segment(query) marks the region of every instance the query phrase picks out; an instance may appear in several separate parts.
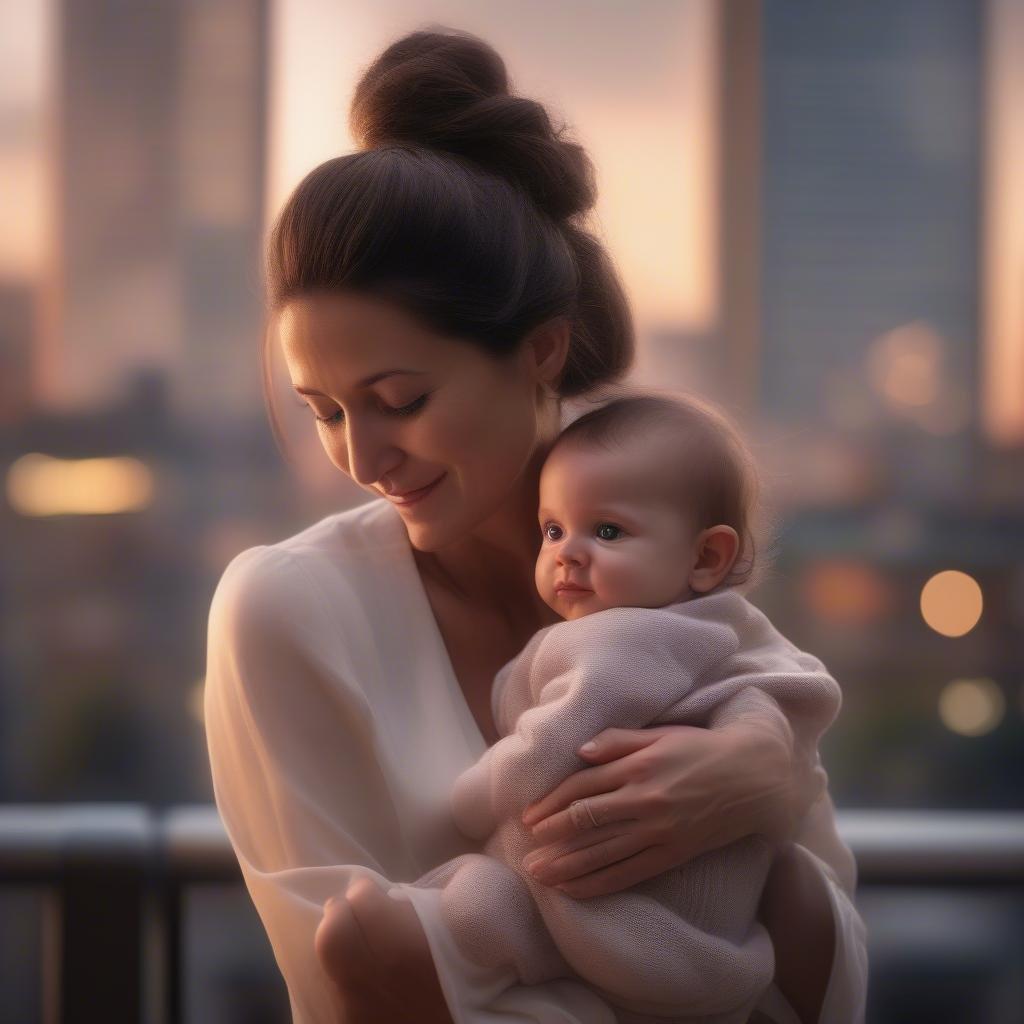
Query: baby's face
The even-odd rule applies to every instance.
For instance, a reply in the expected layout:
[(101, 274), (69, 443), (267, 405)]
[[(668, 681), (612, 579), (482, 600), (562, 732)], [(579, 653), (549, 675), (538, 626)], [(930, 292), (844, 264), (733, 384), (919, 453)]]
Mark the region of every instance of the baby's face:
[[(695, 554), (696, 533), (687, 522), (678, 484), (673, 485), (666, 470), (672, 455), (665, 442), (652, 439), (652, 444), (626, 445), (611, 452), (565, 444), (548, 457), (540, 478), (539, 522), (543, 537), (535, 573), (536, 588), (546, 603), (566, 620), (614, 607), (659, 607), (692, 597), (687, 581)], [(562, 589), (567, 582), (579, 589)]]

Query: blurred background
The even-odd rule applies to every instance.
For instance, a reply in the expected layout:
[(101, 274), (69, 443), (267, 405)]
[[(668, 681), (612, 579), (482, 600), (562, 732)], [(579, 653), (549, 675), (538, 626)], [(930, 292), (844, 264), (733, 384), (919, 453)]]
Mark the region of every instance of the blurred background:
[[(355, 148), (347, 132), (347, 105), (360, 71), (395, 37), (433, 22), (476, 32), (500, 50), (517, 90), (569, 122), (598, 167), (597, 225), (621, 270), (640, 329), (636, 381), (693, 389), (724, 403), (746, 426), (765, 474), (777, 541), (774, 569), (752, 597), (793, 641), (823, 659), (844, 688), (844, 709), (821, 749), (836, 807), (843, 812), (980, 812), (1006, 820), (1024, 808), (1024, 1), (1015, 0), (633, 0), (627, 3), (454, 0), (0, 0), (0, 802), (8, 807), (137, 804), (151, 810), (212, 803), (201, 710), (208, 605), (222, 568), (244, 547), (275, 541), (366, 497), (327, 462), (307, 415), (280, 399), (294, 463), (276, 451), (260, 395), (258, 353), (263, 331), (261, 244), (270, 221), (298, 180), (318, 162)], [(1024, 899), (1021, 872), (1003, 885), (863, 885), (858, 894), (872, 942), (869, 1021), (1024, 1021)], [(238, 883), (187, 886), (181, 894), (180, 1018), (193, 1022), (287, 1021), (287, 1000), (258, 920)], [(0, 886), (0, 1004), (4, 1021), (55, 1020), (52, 911), (44, 885)]]

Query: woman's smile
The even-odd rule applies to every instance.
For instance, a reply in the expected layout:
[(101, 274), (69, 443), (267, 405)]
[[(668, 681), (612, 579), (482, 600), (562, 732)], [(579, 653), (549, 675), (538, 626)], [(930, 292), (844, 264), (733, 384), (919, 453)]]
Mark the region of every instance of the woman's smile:
[(385, 494), (384, 496), (391, 502), (398, 507), (403, 508), (420, 502), (431, 494), (448, 473), (442, 473), (439, 477), (430, 484), (417, 490), (406, 492), (400, 495), (396, 494)]

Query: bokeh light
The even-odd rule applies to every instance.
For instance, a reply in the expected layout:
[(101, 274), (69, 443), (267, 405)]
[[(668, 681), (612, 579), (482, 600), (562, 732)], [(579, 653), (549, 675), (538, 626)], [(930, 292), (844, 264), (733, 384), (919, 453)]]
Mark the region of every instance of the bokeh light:
[(24, 516), (85, 515), (124, 513), (140, 511), (151, 503), (154, 490), (153, 475), (147, 466), (139, 460), (131, 457), (76, 459), (61, 459), (38, 453), (29, 453), (16, 460), (7, 472), (7, 498), (12, 509)]
[(916, 321), (896, 328), (876, 338), (870, 347), (867, 356), (867, 373), (872, 386), (889, 405), (900, 411), (933, 405), (940, 398), (944, 357), (944, 342), (932, 327), (922, 321)]
[(939, 714), (944, 725), (953, 732), (966, 736), (979, 736), (990, 732), (999, 725), (1005, 715), (1005, 699), (999, 687), (990, 678), (956, 679), (945, 686), (939, 697)]
[(925, 621), (933, 630), (947, 637), (960, 637), (971, 631), (979, 620), (983, 609), (983, 596), (979, 584), (968, 574), (955, 570), (946, 570), (931, 577), (922, 589), (920, 603), (921, 613)]
[(800, 590), (803, 600), (817, 617), (831, 623), (848, 625), (865, 624), (881, 617), (889, 607), (889, 592), (884, 579), (869, 565), (851, 561), (825, 561), (812, 566), (801, 579)]
[(972, 410), (970, 397), (966, 389), (961, 385), (949, 385), (935, 402), (909, 411), (912, 419), (926, 432), (938, 436), (951, 436), (965, 430), (970, 422)]

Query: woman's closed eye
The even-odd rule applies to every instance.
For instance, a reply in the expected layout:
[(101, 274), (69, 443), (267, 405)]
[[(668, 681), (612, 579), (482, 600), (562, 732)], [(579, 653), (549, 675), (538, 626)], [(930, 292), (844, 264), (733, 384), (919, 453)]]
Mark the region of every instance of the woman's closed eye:
[[(386, 415), (403, 416), (413, 415), (424, 407), (430, 394), (424, 394), (407, 405), (399, 407), (393, 407), (383, 404), (379, 407)], [(319, 416), (314, 408), (304, 401), (300, 401), (299, 404), (310, 408), (314, 414), (314, 418), (317, 422), (332, 425), (340, 424), (344, 419), (344, 413), (340, 408), (328, 416)]]

